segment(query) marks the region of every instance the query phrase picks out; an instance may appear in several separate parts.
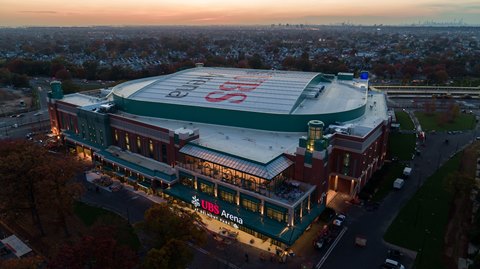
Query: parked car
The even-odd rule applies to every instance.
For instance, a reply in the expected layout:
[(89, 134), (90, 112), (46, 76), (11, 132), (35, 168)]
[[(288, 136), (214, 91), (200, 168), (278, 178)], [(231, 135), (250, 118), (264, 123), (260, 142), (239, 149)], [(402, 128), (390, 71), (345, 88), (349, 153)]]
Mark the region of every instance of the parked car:
[(333, 225), (338, 226), (338, 227), (342, 226), (346, 218), (347, 217), (343, 214), (337, 214), (337, 215), (333, 221)]
[(405, 267), (397, 261), (395, 260), (390, 259), (386, 259), (384, 263), (381, 268), (388, 269), (405, 269)]

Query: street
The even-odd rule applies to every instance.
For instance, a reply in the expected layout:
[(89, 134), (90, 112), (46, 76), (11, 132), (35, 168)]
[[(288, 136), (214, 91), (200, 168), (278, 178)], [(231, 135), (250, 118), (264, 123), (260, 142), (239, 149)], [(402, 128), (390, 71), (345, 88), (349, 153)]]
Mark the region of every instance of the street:
[[(341, 268), (358, 268), (358, 265), (362, 265), (361, 268), (377, 268), (384, 262), (387, 255), (387, 250), (392, 247), (383, 241), (383, 236), (392, 221), (400, 210), (409, 200), (415, 193), (427, 178), (431, 175), (446, 161), (455, 153), (474, 140), (477, 135), (477, 130), (463, 132), (459, 134), (447, 134), (447, 132), (438, 132), (435, 134), (427, 134), (426, 147), (420, 147), (422, 155), (414, 157), (409, 166), (413, 168), (412, 173), (402, 189), (398, 191), (392, 191), (382, 202), (380, 206), (376, 211), (368, 212), (363, 207), (357, 206), (352, 206), (348, 213), (348, 221), (347, 225), (349, 229), (343, 238), (327, 260), (322, 268), (330, 269)], [(416, 253), (406, 250), (402, 250), (406, 254), (401, 261), (408, 269), (412, 266)], [(359, 248), (354, 245), (354, 239), (356, 235), (365, 235), (368, 239), (366, 248)], [(445, 139), (449, 139), (450, 143), (445, 145)]]

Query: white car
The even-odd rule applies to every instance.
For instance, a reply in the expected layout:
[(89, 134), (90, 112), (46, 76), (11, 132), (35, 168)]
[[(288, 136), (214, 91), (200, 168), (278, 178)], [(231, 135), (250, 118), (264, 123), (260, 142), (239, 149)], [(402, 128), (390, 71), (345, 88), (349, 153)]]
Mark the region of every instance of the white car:
[(389, 269), (405, 269), (405, 267), (397, 261), (390, 259), (386, 259), (383, 265), (382, 264), (382, 268)]
[(346, 217), (344, 214), (337, 214), (337, 215), (333, 221), (333, 225), (338, 226), (342, 226), (344, 221), (345, 221)]

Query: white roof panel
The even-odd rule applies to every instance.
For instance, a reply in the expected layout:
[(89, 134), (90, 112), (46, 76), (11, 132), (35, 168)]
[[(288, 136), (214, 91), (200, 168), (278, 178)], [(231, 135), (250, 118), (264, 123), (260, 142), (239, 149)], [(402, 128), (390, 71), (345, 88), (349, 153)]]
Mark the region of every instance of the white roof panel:
[(199, 67), (189, 69), (166, 76), (162, 76), (152, 83), (144, 81), (138, 84), (137, 91), (133, 92), (136, 84), (129, 84), (124, 87), (117, 88), (122, 92), (127, 91), (124, 95), (131, 99), (144, 101), (216, 108), (234, 110), (289, 114), (295, 103), (311, 80), (320, 73), (267, 70), (260, 70), (225, 68), (213, 68)]

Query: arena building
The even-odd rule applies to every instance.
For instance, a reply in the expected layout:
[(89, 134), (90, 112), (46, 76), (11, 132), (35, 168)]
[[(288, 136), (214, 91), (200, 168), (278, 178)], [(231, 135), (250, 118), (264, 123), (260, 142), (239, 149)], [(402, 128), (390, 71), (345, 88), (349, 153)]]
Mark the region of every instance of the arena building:
[(383, 165), (386, 152), (390, 121), (387, 111), (385, 96), (381, 93), (368, 90), (368, 77), (355, 78), (349, 73), (341, 73), (336, 76), (321, 73), (221, 68), (209, 68), (200, 66), (173, 74), (131, 81), (116, 86), (109, 92), (98, 95), (76, 93), (63, 96), (60, 82), (53, 82), (49, 100), (52, 131), (62, 135), (71, 152), (93, 161), (98, 167), (125, 182), (148, 192), (157, 194), (279, 246), (291, 246), (325, 208), (328, 199), (339, 192), (354, 197), (377, 169)]

